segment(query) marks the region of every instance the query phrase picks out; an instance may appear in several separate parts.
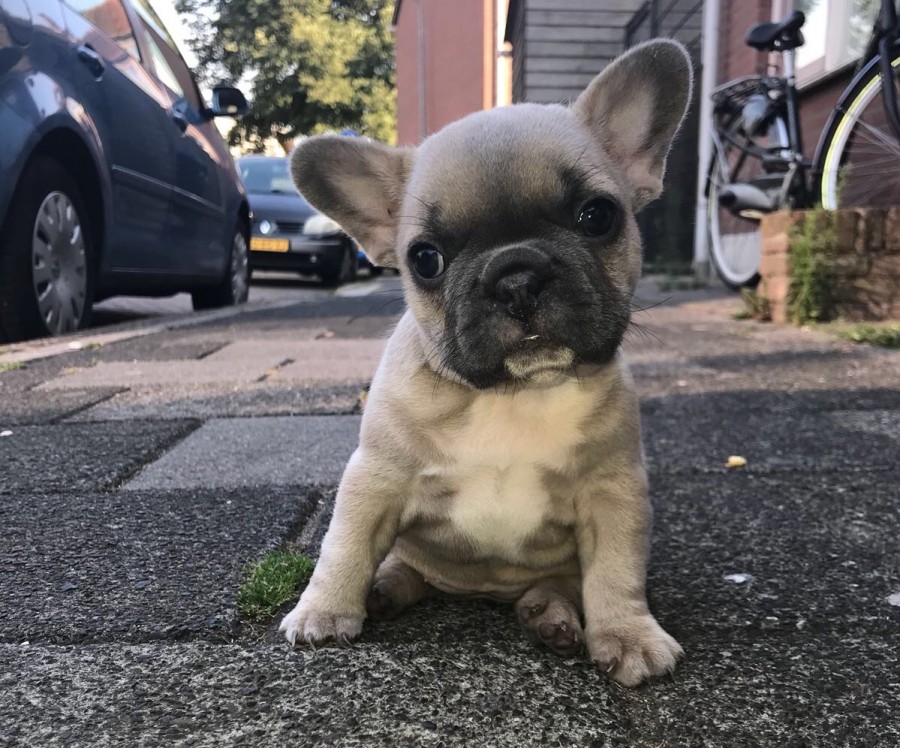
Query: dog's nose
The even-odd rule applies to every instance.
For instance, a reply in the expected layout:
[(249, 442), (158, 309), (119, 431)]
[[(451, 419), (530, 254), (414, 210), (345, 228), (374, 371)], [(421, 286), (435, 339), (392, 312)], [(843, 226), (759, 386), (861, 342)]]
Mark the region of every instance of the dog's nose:
[(482, 284), (486, 294), (506, 305), (509, 315), (522, 319), (530, 317), (535, 311), (538, 305), (538, 297), (549, 278), (551, 265), (549, 257), (531, 247), (515, 247), (510, 249), (503, 250), (494, 255), (485, 267), (482, 276)]

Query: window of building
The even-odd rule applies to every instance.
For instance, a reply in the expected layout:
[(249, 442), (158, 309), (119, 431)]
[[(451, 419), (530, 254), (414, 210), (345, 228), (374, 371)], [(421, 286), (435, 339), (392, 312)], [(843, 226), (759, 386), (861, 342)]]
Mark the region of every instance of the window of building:
[(132, 57), (136, 60), (141, 60), (134, 34), (125, 9), (120, 0), (67, 0), (68, 4), (94, 26), (112, 39)]
[(806, 13), (806, 22), (803, 29), (805, 43), (797, 52), (798, 81), (802, 84), (811, 82), (856, 61), (864, 52), (880, 9), (881, 0), (792, 0), (784, 0), (773, 3), (776, 18), (781, 18), (793, 7)]

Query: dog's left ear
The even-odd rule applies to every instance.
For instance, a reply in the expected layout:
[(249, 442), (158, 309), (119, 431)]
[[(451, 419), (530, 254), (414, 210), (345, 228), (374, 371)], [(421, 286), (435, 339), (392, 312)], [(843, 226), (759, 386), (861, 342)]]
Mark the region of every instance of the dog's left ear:
[(615, 60), (597, 76), (572, 105), (573, 114), (588, 128), (604, 149), (621, 167), (633, 190), (633, 206), (636, 211), (661, 194), (667, 154), (690, 101), (692, 82), (692, 66), (685, 47), (673, 40), (661, 39), (641, 44)]
[(300, 143), (291, 155), (291, 173), (297, 188), (307, 201), (340, 224), (344, 230), (358, 241), (369, 258), (378, 266), (397, 267), (395, 253), (399, 211), (413, 158), (411, 150), (390, 147), (358, 138), (325, 135), (310, 138)]

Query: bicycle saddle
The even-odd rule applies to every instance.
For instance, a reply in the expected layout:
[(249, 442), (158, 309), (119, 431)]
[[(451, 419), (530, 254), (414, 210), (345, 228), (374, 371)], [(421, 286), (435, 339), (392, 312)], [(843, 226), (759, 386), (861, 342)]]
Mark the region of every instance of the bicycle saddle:
[(800, 30), (805, 21), (805, 14), (800, 11), (793, 11), (787, 18), (777, 23), (760, 23), (753, 26), (749, 29), (745, 37), (745, 43), (750, 46), (759, 50), (773, 51), (789, 49), (793, 49), (802, 45), (804, 41)]

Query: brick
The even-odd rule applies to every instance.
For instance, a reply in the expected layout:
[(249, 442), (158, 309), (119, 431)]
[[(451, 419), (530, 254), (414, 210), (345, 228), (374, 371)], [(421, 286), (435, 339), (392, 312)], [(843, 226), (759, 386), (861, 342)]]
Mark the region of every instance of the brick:
[(790, 277), (790, 268), (789, 255), (786, 253), (772, 254), (764, 253), (760, 260), (759, 271), (760, 275), (764, 278), (785, 277)]
[(789, 236), (787, 232), (781, 232), (779, 233), (767, 235), (763, 233), (762, 244), (762, 255), (782, 255), (786, 256), (790, 251), (791, 245)]
[(859, 221), (859, 215), (857, 211), (853, 210), (841, 210), (836, 213), (835, 219), (836, 229), (836, 252), (840, 254), (855, 252), (856, 235)]
[(853, 253), (845, 255), (838, 255), (834, 260), (834, 267), (835, 273), (838, 277), (855, 278), (869, 273), (871, 266), (871, 256), (867, 253)]
[(886, 252), (891, 252), (895, 253), (900, 252), (900, 206), (896, 206), (887, 210), (885, 217), (884, 228), (884, 248)]

